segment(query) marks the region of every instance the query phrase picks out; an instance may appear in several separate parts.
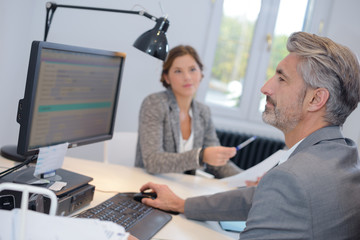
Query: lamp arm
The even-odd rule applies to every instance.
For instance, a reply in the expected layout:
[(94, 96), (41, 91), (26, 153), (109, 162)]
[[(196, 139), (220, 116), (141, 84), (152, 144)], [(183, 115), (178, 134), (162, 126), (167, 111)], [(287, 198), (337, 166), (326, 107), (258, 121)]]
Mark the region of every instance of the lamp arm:
[(144, 11), (135, 11), (125, 10), (113, 9), (101, 8), (89, 7), (70, 5), (59, 5), (53, 2), (47, 2), (46, 5), (46, 17), (45, 26), (44, 41), (46, 41), (49, 30), (51, 25), (52, 19), (56, 9), (59, 7), (66, 8), (78, 9), (89, 10), (101, 11), (114, 12), (122, 13), (133, 14), (144, 16), (154, 21), (156, 21), (159, 19)]

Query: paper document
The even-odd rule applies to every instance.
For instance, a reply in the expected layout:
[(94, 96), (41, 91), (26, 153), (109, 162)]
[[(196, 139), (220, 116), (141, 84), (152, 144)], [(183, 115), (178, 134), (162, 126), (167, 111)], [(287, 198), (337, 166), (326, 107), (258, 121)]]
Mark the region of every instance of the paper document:
[(62, 165), (67, 151), (68, 145), (68, 143), (62, 143), (64, 144), (54, 145), (56, 146), (46, 147), (40, 148), (39, 152), (35, 169), (34, 176), (35, 176), (55, 170), (61, 168)]
[(81, 239), (92, 240), (126, 240), (129, 234), (125, 232), (124, 228), (121, 226), (112, 222), (106, 221), (101, 221), (97, 219), (86, 219), (57, 216), (51, 216), (46, 214), (28, 210), (23, 216), (20, 209), (14, 209), (10, 211), (6, 210), (0, 210), (0, 223), (2, 227), (0, 233), (0, 239), (18, 239), (20, 232), (20, 221), (22, 217), (25, 217), (24, 232), (25, 240), (35, 239), (40, 240), (77, 240)]
[(227, 182), (228, 185), (232, 187), (242, 187), (246, 186), (245, 181), (249, 180), (252, 181), (256, 181), (258, 177), (262, 177), (265, 173), (278, 164), (281, 159), (283, 158), (283, 154), (285, 154), (287, 150), (279, 150), (261, 162), (254, 166), (236, 175), (230, 177), (224, 178), (219, 181), (222, 181)]

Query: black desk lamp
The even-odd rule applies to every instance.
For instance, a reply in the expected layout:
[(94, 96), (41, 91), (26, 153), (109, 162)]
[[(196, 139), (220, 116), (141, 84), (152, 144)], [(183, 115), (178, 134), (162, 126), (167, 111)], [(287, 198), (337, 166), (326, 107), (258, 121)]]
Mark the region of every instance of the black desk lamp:
[(168, 52), (168, 44), (166, 36), (166, 32), (169, 26), (169, 22), (168, 19), (161, 17), (162, 18), (157, 18), (151, 15), (144, 11), (130, 11), (126, 10), (110, 9), (89, 7), (69, 5), (63, 5), (57, 4), (53, 2), (46, 2), (46, 17), (45, 28), (44, 41), (46, 41), (49, 31), (53, 16), (57, 8), (68, 8), (90, 10), (103, 11), (133, 14), (144, 16), (156, 22), (156, 24), (154, 28), (144, 33), (134, 42), (133, 46), (142, 51), (148, 54), (161, 60), (165, 60)]

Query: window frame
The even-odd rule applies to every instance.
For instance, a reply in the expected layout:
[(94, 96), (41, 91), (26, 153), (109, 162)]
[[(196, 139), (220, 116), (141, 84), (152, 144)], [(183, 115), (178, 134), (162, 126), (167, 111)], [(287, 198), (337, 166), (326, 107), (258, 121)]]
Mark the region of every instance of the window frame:
[[(224, 0), (218, 0), (213, 3), (213, 12), (209, 24), (207, 40), (203, 50), (202, 58), (205, 66), (203, 81), (199, 88), (196, 99), (208, 105), (212, 112), (212, 116), (216, 127), (220, 129), (225, 129), (283, 139), (283, 134), (275, 128), (266, 124), (262, 121), (261, 114), (258, 109), (261, 99), (261, 94), (260, 90), (264, 83), (266, 71), (270, 57), (271, 50), (267, 50), (268, 46), (266, 41), (268, 33), (272, 37), (275, 29), (277, 16), (281, 0), (262, 0), (261, 7), (254, 34), (253, 42), (250, 51), (250, 56), (247, 71), (245, 75), (242, 98), (239, 107), (233, 108), (229, 108), (205, 102), (206, 91), (208, 89), (215, 52), (222, 19), (223, 4)], [(304, 31), (315, 33), (319, 35), (323, 35), (326, 28), (326, 24), (329, 10), (333, 4), (333, 0), (309, 0), (308, 11), (306, 17), (307, 19), (304, 25)]]
[[(197, 100), (204, 102), (210, 107), (216, 128), (238, 130), (247, 129), (251, 131), (251, 129), (256, 129), (262, 128), (267, 131), (268, 126), (262, 122), (261, 115), (257, 110), (260, 103), (261, 96), (260, 89), (263, 83), (264, 76), (259, 76), (260, 71), (255, 69), (260, 64), (253, 64), (260, 61), (266, 68), (270, 57), (270, 51), (263, 50), (267, 48), (266, 34), (266, 29), (274, 29), (276, 21), (276, 14), (279, 7), (280, 0), (262, 0), (259, 16), (257, 21), (252, 44), (250, 51), (250, 55), (248, 67), (245, 77), (242, 98), (238, 108), (229, 108), (210, 103), (205, 102), (205, 98), (209, 83), (211, 74), (211, 67), (205, 67), (204, 72), (204, 79), (198, 90), (197, 96)], [(223, 0), (217, 0), (213, 6), (213, 16), (210, 23), (209, 34), (208, 40), (205, 48), (203, 57), (205, 66), (212, 66), (215, 54), (218, 37), (222, 20)], [(259, 79), (260, 77), (262, 80), (254, 81), (250, 81), (246, 79)], [(271, 129), (269, 134), (273, 135), (274, 133)]]

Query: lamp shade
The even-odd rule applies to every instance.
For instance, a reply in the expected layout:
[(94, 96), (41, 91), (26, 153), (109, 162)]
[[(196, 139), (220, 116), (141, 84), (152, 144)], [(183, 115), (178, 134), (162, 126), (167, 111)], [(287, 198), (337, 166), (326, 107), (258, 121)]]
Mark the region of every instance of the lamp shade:
[(138, 49), (152, 56), (164, 61), (166, 58), (169, 50), (168, 43), (166, 36), (166, 30), (167, 30), (169, 26), (169, 21), (164, 18), (160, 18), (156, 20), (156, 24), (154, 28), (144, 33), (134, 42), (133, 46)]

